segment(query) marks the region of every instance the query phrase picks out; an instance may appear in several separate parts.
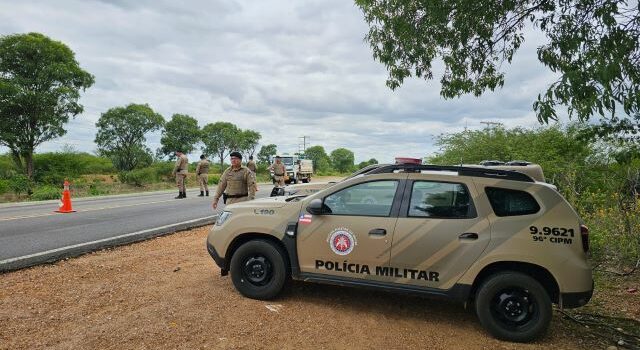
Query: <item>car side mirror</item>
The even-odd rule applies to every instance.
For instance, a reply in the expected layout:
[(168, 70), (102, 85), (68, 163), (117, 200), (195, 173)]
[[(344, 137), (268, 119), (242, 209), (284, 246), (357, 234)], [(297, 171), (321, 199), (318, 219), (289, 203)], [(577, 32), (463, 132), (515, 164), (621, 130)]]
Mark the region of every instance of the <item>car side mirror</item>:
[(310, 213), (314, 215), (321, 215), (323, 212), (323, 203), (322, 199), (316, 198), (311, 201), (306, 208), (306, 210)]

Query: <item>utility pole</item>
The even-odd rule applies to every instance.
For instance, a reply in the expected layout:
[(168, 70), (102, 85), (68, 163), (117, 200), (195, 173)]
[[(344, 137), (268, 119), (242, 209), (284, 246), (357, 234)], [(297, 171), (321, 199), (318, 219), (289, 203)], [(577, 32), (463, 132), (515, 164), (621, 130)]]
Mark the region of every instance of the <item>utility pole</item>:
[(299, 154), (305, 154), (307, 145), (309, 142), (307, 141), (311, 138), (308, 136), (303, 136), (298, 138), (302, 140), (299, 143)]

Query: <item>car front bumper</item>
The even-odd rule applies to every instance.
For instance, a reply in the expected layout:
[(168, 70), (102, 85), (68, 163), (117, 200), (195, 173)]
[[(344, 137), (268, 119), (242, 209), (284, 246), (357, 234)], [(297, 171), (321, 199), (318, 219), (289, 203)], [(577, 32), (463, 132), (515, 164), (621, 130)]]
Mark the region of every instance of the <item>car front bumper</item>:
[(220, 267), (221, 271), (221, 275), (224, 276), (228, 275), (229, 270), (228, 263), (226, 260), (219, 255), (211, 243), (207, 240), (206, 247), (207, 245), (207, 250), (210, 255), (218, 266)]

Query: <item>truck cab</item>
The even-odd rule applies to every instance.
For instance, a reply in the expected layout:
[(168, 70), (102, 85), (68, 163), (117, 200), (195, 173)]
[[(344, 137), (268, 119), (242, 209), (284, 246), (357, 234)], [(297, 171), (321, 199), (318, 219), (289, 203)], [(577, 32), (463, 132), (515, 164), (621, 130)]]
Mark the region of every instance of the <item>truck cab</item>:
[[(286, 175), (285, 179), (285, 183), (289, 184), (290, 183), (296, 184), (301, 182), (303, 183), (307, 183), (311, 181), (313, 170), (313, 164), (312, 160), (302, 158), (298, 155), (282, 154), (278, 155), (285, 166), (285, 171)], [(275, 184), (275, 179), (273, 171), (271, 171), (271, 177), (274, 184)], [(271, 160), (272, 165), (275, 161), (275, 155)]]

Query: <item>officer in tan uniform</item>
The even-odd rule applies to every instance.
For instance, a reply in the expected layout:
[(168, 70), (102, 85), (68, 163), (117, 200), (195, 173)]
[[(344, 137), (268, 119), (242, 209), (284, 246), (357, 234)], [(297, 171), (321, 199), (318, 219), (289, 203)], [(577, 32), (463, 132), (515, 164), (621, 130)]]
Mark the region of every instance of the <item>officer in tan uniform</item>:
[[(249, 160), (246, 165), (248, 169), (249, 169), (254, 173), (254, 177), (257, 173), (257, 167), (252, 155), (250, 157), (249, 155)], [(258, 191), (257, 180), (255, 188), (256, 192)]]
[(242, 155), (238, 152), (231, 152), (230, 156), (231, 162), (231, 167), (227, 168), (222, 175), (215, 194), (212, 206), (214, 210), (217, 209), (219, 199), (222, 195), (225, 204), (231, 204), (255, 199), (255, 174), (246, 167), (241, 164)]
[(208, 181), (208, 175), (210, 163), (206, 158), (205, 155), (201, 155), (200, 160), (196, 168), (197, 181), (200, 187), (200, 192), (199, 197), (204, 196), (206, 191), (206, 196), (209, 196)]
[(174, 199), (181, 199), (186, 198), (186, 191), (185, 180), (187, 176), (188, 172), (188, 160), (187, 156), (183, 154), (179, 149), (175, 154), (177, 158), (172, 174), (176, 176), (176, 184), (179, 190), (179, 195)]
[(284, 163), (281, 162), (281, 158), (280, 156), (276, 156), (276, 161), (269, 168), (269, 170), (273, 170), (274, 174), (274, 179), (276, 183), (277, 186), (284, 187), (285, 183), (284, 177), (286, 173), (286, 169)]

